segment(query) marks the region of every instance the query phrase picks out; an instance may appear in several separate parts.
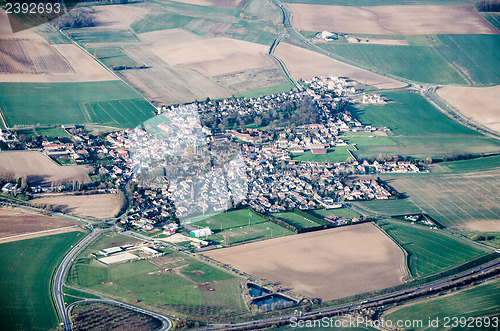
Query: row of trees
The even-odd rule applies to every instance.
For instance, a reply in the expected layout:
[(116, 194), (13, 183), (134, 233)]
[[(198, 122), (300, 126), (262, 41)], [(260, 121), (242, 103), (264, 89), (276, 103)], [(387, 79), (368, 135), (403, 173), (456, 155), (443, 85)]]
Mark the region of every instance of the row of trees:
[(74, 28), (91, 27), (95, 26), (95, 22), (91, 15), (93, 11), (87, 8), (77, 8), (79, 9), (74, 9), (65, 14), (51, 21), (50, 25), (52, 25), (58, 29), (67, 28)]

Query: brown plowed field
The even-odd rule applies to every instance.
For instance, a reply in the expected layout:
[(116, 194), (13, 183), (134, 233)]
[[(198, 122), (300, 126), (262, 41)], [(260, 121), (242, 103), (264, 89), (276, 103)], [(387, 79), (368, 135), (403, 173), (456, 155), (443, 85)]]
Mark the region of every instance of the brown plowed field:
[(361, 7), (299, 4), (287, 4), (286, 6), (291, 10), (293, 23), (298, 30), (305, 31), (330, 31), (340, 33), (349, 33), (395, 35), (449, 34), (495, 34), (500, 32), (485, 19), (475, 11), (473, 6), (448, 6), (414, 5), (376, 6)]
[(437, 90), (437, 94), (444, 99), (466, 117), (477, 123), (485, 126), (500, 133), (500, 107), (498, 102), (498, 98), (500, 95), (500, 85), (490, 87), (468, 87), (446, 86)]
[(381, 289), (401, 284), (404, 276), (404, 254), (396, 244), (373, 225), (369, 223), (362, 224), (273, 239), (203, 253), (209, 257), (270, 282), (280, 282), (281, 286), (308, 297), (329, 300)]
[[(15, 209), (0, 208), (0, 240), (3, 242), (20, 240), (29, 238), (25, 236), (5, 239), (1, 239), (6, 237), (23, 234), (61, 228), (71, 226), (79, 225), (78, 222), (65, 219), (52, 217)], [(47, 235), (52, 233), (48, 231)]]
[(117, 194), (97, 194), (95, 195), (88, 195), (72, 196), (68, 195), (62, 196), (57, 196), (35, 199), (30, 202), (36, 203), (46, 203), (59, 206), (64, 213), (74, 214), (102, 219), (111, 218), (117, 214), (121, 207), (121, 201)]
[(315, 76), (337, 76), (348, 77), (363, 83), (381, 88), (397, 88), (407, 86), (403, 83), (356, 67), (333, 59), (327, 56), (292, 45), (284, 43), (280, 43), (276, 49), (275, 55), (283, 61), (293, 78), (297, 80), (304, 79), (309, 79)]
[(82, 165), (74, 166), (59, 166), (48, 157), (38, 152), (32, 151), (9, 151), (0, 153), (0, 174), (4, 176), (11, 176), (15, 179), (16, 178), (27, 176), (29, 184), (40, 184), (70, 182), (74, 180), (84, 183), (89, 181), (88, 172), (88, 168)]
[(275, 65), (273, 59), (268, 55), (269, 47), (264, 45), (227, 38), (213, 38), (209, 39), (200, 40), (153, 48), (153, 51), (163, 60), (172, 66), (178, 66), (185, 67), (196, 70), (204, 75), (208, 77), (242, 70), (263, 67), (267, 67)]

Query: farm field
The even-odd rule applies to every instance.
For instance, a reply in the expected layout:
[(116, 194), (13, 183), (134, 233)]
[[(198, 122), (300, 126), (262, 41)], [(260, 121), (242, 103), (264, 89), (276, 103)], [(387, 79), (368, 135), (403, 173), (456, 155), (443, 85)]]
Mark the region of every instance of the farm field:
[(116, 246), (117, 238), (121, 242), (126, 241), (124, 236), (108, 236), (101, 238), (90, 247), (86, 248), (75, 260), (68, 275), (69, 283), (87, 288), (123, 301), (168, 314), (180, 314), (184, 316), (196, 316), (198, 320), (207, 317), (218, 317), (222, 319), (228, 314), (239, 314), (245, 311), (241, 296), (238, 277), (199, 261), (179, 252), (163, 249), (166, 255), (156, 258), (110, 265), (106, 267), (96, 261), (90, 254), (103, 247)]
[(122, 204), (121, 198), (116, 194), (99, 194), (95, 195), (90, 195), (70, 196), (66, 195), (35, 199), (30, 201), (33, 203), (46, 203), (58, 206), (65, 213), (87, 216), (99, 219), (105, 219), (113, 217), (120, 211)]
[(372, 68), (378, 71), (419, 82), (437, 84), (454, 84), (480, 86), (500, 85), (500, 65), (496, 59), (496, 55), (500, 46), (500, 34), (489, 34), (455, 35), (445, 34), (437, 36), (432, 36), (426, 42), (431, 44), (421, 44), (422, 38), (415, 40), (416, 36), (405, 36), (411, 46), (376, 45), (364, 44), (318, 43), (320, 47), (344, 59), (348, 59), (349, 63), (355, 63), (366, 68)]
[(490, 13), (481, 13), (483, 17), (484, 17), (492, 24), (498, 29), (500, 30), (500, 14), (498, 13), (492, 12)]
[(227, 236), (230, 245), (245, 243), (243, 242), (266, 239), (284, 236), (293, 234), (293, 232), (267, 220), (248, 209), (241, 209), (217, 214), (209, 218), (193, 223), (198, 227), (209, 227), (215, 233), (207, 238), (209, 239), (224, 244)]
[(364, 84), (372, 85), (381, 88), (394, 88), (407, 86), (406, 84), (353, 66), (333, 59), (327, 56), (295, 46), (285, 43), (280, 43), (276, 49), (275, 55), (284, 62), (291, 75), (295, 80), (306, 79), (316, 76), (324, 76), (333, 75), (347, 77), (358, 81)]
[[(407, 174), (400, 176), (381, 175), (382, 180), (389, 180), (388, 183), (399, 192), (409, 196), (407, 200), (428, 214), (445, 227), (450, 227), (456, 230), (465, 230), (472, 224), (476, 222), (495, 221), (500, 218), (500, 198), (498, 194), (500, 184), (499, 169), (477, 173), (433, 174)], [(394, 214), (402, 214), (402, 211)]]
[(303, 161), (318, 162), (345, 162), (351, 155), (348, 150), (354, 151), (354, 147), (350, 146), (335, 146), (337, 147), (327, 149), (327, 154), (313, 154), (309, 151), (302, 153), (292, 153), (291, 155), (293, 160)]
[(292, 4), (286, 4), (292, 13), (292, 22), (298, 30), (307, 31), (332, 31), (346, 33), (378, 34), (385, 35), (409, 35), (442, 34), (450, 33), (457, 34), (484, 34), (495, 33), (496, 29), (485, 19), (477, 13), (473, 7), (459, 6), (430, 6), (422, 5), (372, 6), (364, 7), (324, 5)]
[(240, 93), (244, 91), (249, 91), (259, 89), (264, 89), (267, 87), (271, 87), (284, 85), (288, 85), (290, 90), (293, 87), (283, 75), (277, 66), (271, 66), (273, 67), (268, 67), (244, 70), (218, 75), (212, 77), (218, 84), (232, 91), (237, 91)]
[[(380, 200), (360, 201), (356, 201), (350, 202), (354, 209), (364, 214), (364, 213), (373, 214), (377, 216), (386, 216), (406, 214), (410, 214), (415, 213), (415, 214), (422, 213), (422, 209), (417, 206), (408, 199), (394, 199), (392, 200)], [(389, 184), (393, 184), (390, 181)]]
[(89, 181), (88, 173), (88, 169), (85, 165), (69, 166), (61, 166), (57, 164), (48, 157), (39, 152), (33, 151), (6, 151), (0, 153), (0, 173), (4, 176), (15, 178), (26, 177), (28, 183), (33, 184), (51, 183), (52, 182), (57, 183), (77, 181), (81, 183), (85, 183)]
[(492, 156), (481, 158), (465, 160), (444, 162), (436, 163), (431, 166), (431, 171), (434, 173), (449, 173), (472, 172), (478, 172), (492, 170), (500, 168), (500, 155)]
[(326, 5), (349, 6), (370, 6), (393, 5), (451, 5), (473, 5), (478, 1), (474, 0), (286, 0), (285, 3), (302, 3), (309, 4)]
[[(423, 327), (414, 328), (414, 330), (436, 330), (427, 326), (428, 319), (434, 320), (438, 318), (442, 326), (446, 317), (456, 316), (465, 318), (474, 317), (497, 316), (500, 312), (498, 305), (500, 301), (500, 281), (497, 279), (492, 281), (478, 285), (472, 288), (462, 290), (442, 296), (419, 301), (415, 303), (405, 305), (391, 310), (384, 314), (384, 319), (393, 321), (400, 320), (424, 320)], [(488, 327), (481, 327), (486, 330)]]
[(127, 66), (132, 67), (142, 65), (136, 62), (129, 57), (118, 47), (114, 48), (97, 48), (93, 49), (88, 47), (89, 54), (90, 53), (98, 59), (106, 66), (110, 68), (122, 66)]
[(58, 264), (69, 249), (85, 235), (80, 232), (67, 233), (1, 244), (0, 245), (0, 287), (3, 300), (0, 300), (0, 328), (4, 330), (41, 330), (56, 329), (58, 325), (58, 320), (50, 294), (50, 279)]
[(250, 0), (225, 0), (221, 1), (211, 0), (175, 0), (178, 2), (196, 5), (205, 6), (213, 6), (225, 8), (239, 9), (243, 9), (245, 6), (249, 1)]
[(409, 155), (420, 158), (433, 157), (442, 157), (446, 155), (455, 155), (467, 153), (485, 153), (498, 151), (500, 147), (498, 140), (487, 137), (462, 125), (447, 117), (418, 94), (407, 92), (390, 92), (382, 94), (389, 100), (388, 104), (360, 106), (351, 110), (352, 114), (364, 124), (379, 127), (388, 127), (394, 135), (389, 137), (379, 137), (368, 140), (363, 138), (347, 138), (349, 142), (359, 143), (356, 155), (361, 158), (376, 158), (379, 154), (392, 155)]
[(500, 115), (496, 98), (500, 93), (500, 85), (480, 88), (472, 87), (446, 86), (437, 90), (437, 94), (456, 109), (464, 116), (473, 121), (490, 129), (500, 132)]
[[(78, 225), (78, 222), (66, 219), (52, 217), (16, 209), (1, 208), (0, 211), (0, 242), (5, 242), (4, 238), (9, 236), (54, 229)], [(22, 240), (27, 238), (22, 237), (18, 237), (13, 240)], [(74, 229), (79, 230), (79, 227)]]
[(317, 227), (323, 225), (318, 223), (314, 221), (292, 212), (283, 212), (281, 213), (274, 213), (270, 215), (274, 217), (275, 217), (286, 222), (286, 223), (290, 224), (300, 230), (303, 229), (312, 228)]
[(146, 330), (154, 330), (158, 329), (162, 326), (162, 322), (151, 316), (143, 314), (113, 305), (94, 302), (95, 303), (82, 303), (75, 306), (71, 311), (71, 317), (73, 324), (74, 330), (111, 330), (126, 329), (131, 331)]
[[(469, 239), (488, 246), (500, 249), (500, 232), (497, 227), (500, 227), (496, 221), (496, 230), (494, 227), (492, 230), (497, 232), (471, 232), (461, 233), (461, 234)], [(472, 231), (477, 230), (481, 231), (484, 229), (478, 228), (480, 229), (475, 229), (471, 228)]]
[(282, 286), (302, 295), (330, 300), (393, 286), (401, 283), (404, 276), (404, 261), (403, 252), (386, 236), (371, 224), (366, 223), (346, 227), (319, 231), (263, 241), (244, 245), (205, 252), (204, 255), (271, 282), (280, 282)]
[[(281, 84), (260, 88), (254, 89), (246, 91), (243, 91), (235, 93), (235, 97), (239, 97), (256, 98), (262, 96), (280, 93), (292, 90), (295, 87), (290, 83), (283, 83), (285, 84)], [(247, 125), (248, 129), (249, 128), (253, 126)]]
[(487, 254), (487, 250), (458, 239), (448, 234), (423, 227), (396, 221), (382, 220), (377, 223), (408, 252), (408, 266), (413, 277), (418, 278), (436, 274), (460, 265)]
[(9, 126), (28, 124), (97, 124), (108, 125), (120, 128), (132, 128), (153, 116), (155, 109), (138, 94), (123, 83), (118, 81), (108, 81), (106, 82), (55, 83), (0, 83), (0, 108)]

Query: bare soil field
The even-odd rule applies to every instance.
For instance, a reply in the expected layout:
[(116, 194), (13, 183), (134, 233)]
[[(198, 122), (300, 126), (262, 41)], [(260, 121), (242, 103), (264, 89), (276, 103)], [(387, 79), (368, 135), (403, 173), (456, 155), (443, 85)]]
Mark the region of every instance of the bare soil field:
[(155, 47), (159, 46), (176, 44), (186, 42), (195, 41), (203, 38), (189, 31), (179, 28), (175, 28), (177, 29), (172, 29), (155, 31), (143, 33), (139, 35), (140, 39), (145, 43)]
[(161, 58), (171, 66), (180, 66), (190, 68), (196, 70), (206, 76), (213, 76), (248, 69), (271, 66), (275, 64), (273, 60), (268, 54), (268, 46), (227, 38), (213, 38), (153, 48), (153, 51)]
[(315, 76), (328, 76), (328, 75), (349, 77), (364, 84), (371, 85), (381, 88), (397, 88), (407, 86), (403, 83), (356, 67), (333, 59), (327, 56), (292, 45), (284, 43), (280, 43), (276, 50), (275, 55), (283, 60), (292, 77), (297, 80), (304, 79), (309, 79)]
[(266, 68), (262, 68), (252, 69), (234, 72), (212, 77), (217, 83), (232, 91), (238, 92), (261, 88), (280, 84), (284, 84), (288, 82), (286, 78), (283, 75), (278, 67), (268, 67)]
[(467, 224), (466, 229), (470, 231), (479, 232), (500, 232), (500, 221), (498, 220), (477, 220), (479, 221), (474, 221)]
[(38, 152), (32, 151), (9, 151), (0, 153), (0, 175), (5, 176), (14, 176), (12, 178), (27, 177), (28, 183), (33, 184), (41, 184), (54, 182), (55, 184), (65, 182), (70, 182), (74, 180), (84, 183), (89, 181), (88, 172), (88, 168), (82, 165), (74, 166), (60, 166), (44, 155)]
[(189, 4), (205, 6), (214, 7), (218, 7), (236, 9), (243, 9), (250, 0), (174, 0), (177, 2), (185, 3)]
[(63, 212), (73, 214), (92, 217), (99, 219), (104, 219), (114, 217), (120, 210), (122, 202), (117, 194), (97, 194), (93, 195), (87, 195), (73, 196), (69, 195), (55, 196), (30, 200), (34, 203), (46, 203), (59, 206)]
[(356, 225), (267, 240), (234, 247), (216, 250), (204, 253), (209, 257), (271, 282), (280, 282), (282, 286), (307, 297), (314, 297), (330, 300), (344, 297), (397, 285), (402, 283), (402, 279), (405, 275), (403, 253), (396, 244), (370, 223)]
[(115, 29), (120, 30), (124, 29), (128, 29), (133, 22), (142, 18), (146, 15), (147, 11), (146, 8), (136, 6), (126, 5), (115, 5), (101, 6), (93, 6), (94, 13), (92, 15), (96, 22), (96, 28)]
[(500, 94), (500, 85), (490, 87), (470, 87), (446, 86), (437, 90), (438, 95), (444, 99), (466, 117), (477, 123), (485, 126), (500, 133), (500, 107), (498, 101), (498, 97)]
[[(61, 228), (78, 225), (78, 222), (60, 218), (51, 217), (35, 213), (14, 209), (0, 208), (0, 239), (2, 243), (7, 241), (1, 239), (3, 238), (18, 235)], [(9, 238), (9, 241), (14, 241), (28, 239), (28, 236)], [(51, 232), (50, 233), (38, 234), (38, 236), (56, 234)], [(79, 228), (73, 228), (71, 231), (79, 230)]]
[(295, 4), (285, 4), (291, 10), (293, 23), (298, 30), (305, 31), (328, 31), (346, 33), (379, 34), (388, 35), (411, 35), (434, 34), (498, 34), (498, 30), (474, 10), (473, 6), (443, 6), (421, 5), (372, 6), (366, 7)]

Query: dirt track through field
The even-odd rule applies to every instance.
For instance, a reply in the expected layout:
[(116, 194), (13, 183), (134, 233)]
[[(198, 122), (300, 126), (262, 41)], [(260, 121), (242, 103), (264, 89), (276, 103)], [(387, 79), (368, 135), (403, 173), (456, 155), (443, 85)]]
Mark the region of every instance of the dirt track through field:
[(435, 34), (496, 34), (500, 32), (484, 18), (476, 12), (473, 6), (449, 6), (415, 5), (373, 6), (362, 7), (298, 4), (287, 4), (286, 6), (291, 10), (293, 23), (296, 28), (301, 31), (327, 31), (345, 33), (375, 34), (388, 35), (412, 35)]
[(270, 282), (280, 282), (281, 286), (311, 298), (317, 297), (325, 300), (329, 300), (380, 289), (401, 284), (404, 276), (404, 258), (403, 253), (396, 244), (373, 225), (367, 223), (267, 240), (203, 253), (209, 257)]

